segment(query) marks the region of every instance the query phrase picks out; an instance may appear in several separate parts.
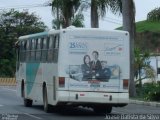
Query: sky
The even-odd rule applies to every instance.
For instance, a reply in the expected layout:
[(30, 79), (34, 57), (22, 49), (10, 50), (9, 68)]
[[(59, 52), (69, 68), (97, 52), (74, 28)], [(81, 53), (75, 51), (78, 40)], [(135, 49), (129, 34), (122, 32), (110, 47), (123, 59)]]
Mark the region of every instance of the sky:
[[(31, 14), (33, 12), (42, 19), (40, 20), (43, 21), (49, 28), (50, 30), (52, 27), (52, 21), (54, 18), (51, 11), (51, 7), (35, 7), (35, 5), (43, 4), (48, 2), (50, 0), (0, 0), (1, 4), (0, 5), (0, 11), (5, 10), (3, 9), (9, 10), (9, 8), (14, 8), (21, 11), (24, 9), (28, 9)], [(136, 22), (139, 21), (146, 20), (147, 16), (148, 13), (152, 10), (157, 7), (160, 7), (160, 0), (133, 0), (135, 1), (136, 9), (136, 17), (135, 15)], [(114, 15), (108, 10), (105, 18), (101, 19), (100, 20), (99, 25), (100, 23), (100, 28), (105, 29), (112, 30), (122, 25), (122, 16), (118, 15)], [(84, 24), (85, 22), (85, 27), (90, 28), (90, 13), (89, 11), (85, 11), (84, 13), (85, 19)]]

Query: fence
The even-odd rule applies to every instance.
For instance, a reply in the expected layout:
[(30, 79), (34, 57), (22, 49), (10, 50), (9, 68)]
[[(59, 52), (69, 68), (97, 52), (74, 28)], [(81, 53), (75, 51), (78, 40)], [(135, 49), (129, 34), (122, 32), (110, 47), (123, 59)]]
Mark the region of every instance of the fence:
[(0, 86), (16, 86), (16, 79), (14, 78), (0, 78)]

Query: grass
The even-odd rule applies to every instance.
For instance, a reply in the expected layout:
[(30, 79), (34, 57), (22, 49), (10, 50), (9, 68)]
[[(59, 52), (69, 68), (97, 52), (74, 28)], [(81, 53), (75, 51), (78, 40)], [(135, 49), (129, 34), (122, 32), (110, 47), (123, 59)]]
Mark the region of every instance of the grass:
[(136, 25), (136, 31), (139, 32), (143, 32), (147, 31), (154, 32), (160, 32), (160, 22), (156, 22), (146, 21), (139, 21), (141, 22), (137, 22)]
[[(145, 20), (145, 21), (136, 22), (136, 32), (138, 32), (139, 33), (148, 31), (153, 32), (160, 32), (160, 21), (158, 22), (153, 22)], [(120, 28), (117, 28), (117, 30), (122, 30), (122, 27), (118, 27)]]

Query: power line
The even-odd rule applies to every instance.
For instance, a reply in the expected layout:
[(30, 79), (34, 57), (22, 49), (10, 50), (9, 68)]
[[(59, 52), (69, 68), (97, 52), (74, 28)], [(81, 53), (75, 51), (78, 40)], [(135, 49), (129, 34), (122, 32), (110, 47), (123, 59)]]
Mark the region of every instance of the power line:
[[(103, 17), (103, 21), (109, 22), (115, 24), (122, 25), (122, 21), (108, 17), (104, 18)], [(86, 15), (85, 16), (89, 17), (91, 16), (87, 14), (89, 13), (85, 13)]]
[(106, 17), (102, 19), (104, 21), (116, 24), (121, 25), (122, 25), (122, 21), (112, 18), (108, 17)]
[[(13, 6), (5, 7), (0, 7), (0, 10), (14, 9), (25, 9), (29, 8), (42, 7), (46, 7), (51, 6), (51, 2), (47, 1), (49, 2), (42, 3), (44, 4), (40, 4), (26, 5)], [(104, 19), (103, 17), (103, 21), (104, 21), (116, 24), (121, 25), (122, 25), (122, 21), (120, 21), (120, 20), (109, 17), (105, 17)], [(88, 18), (89, 17), (91, 16), (87, 14), (89, 13), (84, 12)]]
[(5, 7), (0, 7), (0, 10), (15, 9), (22, 9), (31, 8), (40, 7), (44, 7), (51, 6), (51, 3), (43, 3), (45, 4), (40, 4), (26, 5), (13, 6)]
[[(106, 17), (101, 19), (109, 19), (113, 21), (115, 21), (121, 23), (123, 22), (121, 20), (109, 17)], [(87, 14), (89, 13), (85, 11), (84, 13), (88, 15), (89, 16), (91, 15)]]
[(104, 21), (112, 23), (119, 25), (122, 25), (122, 23), (115, 22), (110, 20), (104, 19), (106, 20), (102, 20)]
[(122, 21), (114, 18), (108, 17), (104, 17), (118, 22), (121, 22), (122, 24)]

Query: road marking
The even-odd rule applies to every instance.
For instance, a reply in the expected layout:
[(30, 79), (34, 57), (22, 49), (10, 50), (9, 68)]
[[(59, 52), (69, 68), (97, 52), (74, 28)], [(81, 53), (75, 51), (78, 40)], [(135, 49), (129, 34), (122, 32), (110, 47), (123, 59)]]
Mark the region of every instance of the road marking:
[(11, 92), (15, 92), (17, 91), (13, 89), (3, 88), (4, 90), (13, 91)]
[(4, 106), (5, 105), (1, 105), (0, 103), (0, 107)]
[(24, 114), (29, 116), (40, 120), (41, 118), (42, 120), (42, 118), (32, 115), (28, 113), (24, 113)]
[[(122, 114), (122, 112), (116, 111), (112, 111), (112, 113), (121, 114)], [(123, 111), (123, 113), (124, 113), (124, 112)]]
[(123, 113), (131, 114), (129, 112), (125, 111), (117, 111), (113, 110), (112, 112), (118, 114), (125, 114)]

